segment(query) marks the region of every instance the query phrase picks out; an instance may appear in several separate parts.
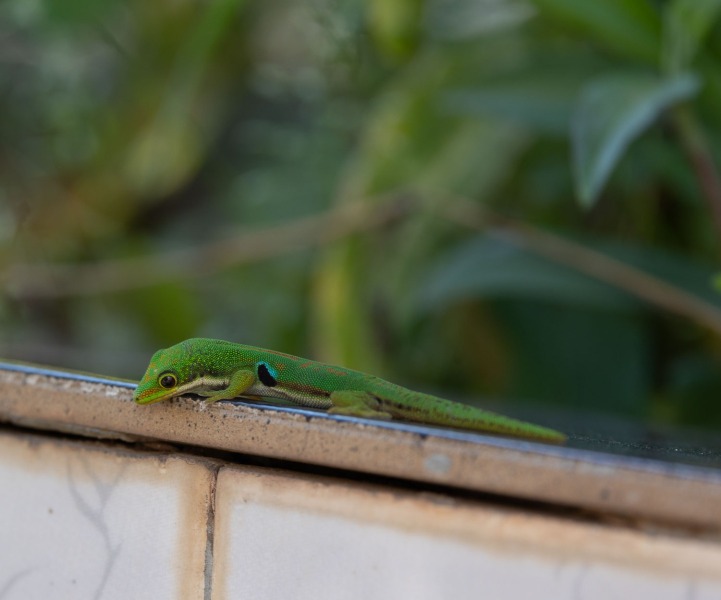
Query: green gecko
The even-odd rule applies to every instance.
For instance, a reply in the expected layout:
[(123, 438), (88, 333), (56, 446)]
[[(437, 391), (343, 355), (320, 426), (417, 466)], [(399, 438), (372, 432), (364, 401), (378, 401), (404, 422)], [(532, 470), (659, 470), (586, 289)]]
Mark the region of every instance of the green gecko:
[(208, 402), (233, 399), (238, 397), (286, 399), (302, 406), (323, 409), (332, 414), (377, 419), (397, 419), (514, 436), (556, 443), (563, 443), (567, 436), (551, 429), (513, 419), (477, 408), (410, 390), (377, 377), (345, 368), (332, 366), (283, 353), (215, 339), (193, 338), (157, 352), (152, 357), (148, 368), (134, 393), (135, 402), (142, 405), (154, 403), (190, 393), (205, 397)]

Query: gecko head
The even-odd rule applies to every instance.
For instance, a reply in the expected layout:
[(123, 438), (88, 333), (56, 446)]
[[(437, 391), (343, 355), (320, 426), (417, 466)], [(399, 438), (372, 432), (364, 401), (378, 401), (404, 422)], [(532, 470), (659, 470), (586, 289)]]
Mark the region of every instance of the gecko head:
[(186, 364), (187, 350), (182, 343), (166, 349), (159, 350), (154, 354), (146, 371), (134, 393), (133, 398), (136, 403), (143, 405), (158, 402), (176, 397), (189, 390), (185, 370), (180, 367)]

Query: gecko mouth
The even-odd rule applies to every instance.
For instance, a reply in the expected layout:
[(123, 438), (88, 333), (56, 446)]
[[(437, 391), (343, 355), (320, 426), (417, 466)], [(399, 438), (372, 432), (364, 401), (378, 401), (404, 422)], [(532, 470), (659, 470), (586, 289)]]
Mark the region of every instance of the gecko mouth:
[(204, 376), (194, 381), (189, 382), (179, 386), (171, 390), (163, 391), (154, 395), (152, 389), (137, 393), (137, 387), (134, 396), (134, 400), (137, 404), (146, 405), (168, 400), (188, 394), (193, 394), (202, 397), (206, 395), (204, 392), (214, 392), (227, 388), (229, 382), (225, 379), (208, 376)]
[(142, 405), (152, 404), (155, 403), (172, 398), (175, 395), (181, 395), (179, 394), (170, 394), (168, 393), (153, 397), (153, 396), (148, 397), (142, 393), (138, 394), (136, 393), (133, 398), (136, 403)]

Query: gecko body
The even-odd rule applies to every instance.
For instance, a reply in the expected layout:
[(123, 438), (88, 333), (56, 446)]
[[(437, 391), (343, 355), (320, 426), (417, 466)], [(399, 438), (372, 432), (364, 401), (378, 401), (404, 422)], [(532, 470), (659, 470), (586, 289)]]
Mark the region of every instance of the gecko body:
[(202, 396), (209, 402), (245, 397), (252, 398), (285, 399), (302, 406), (327, 410), (332, 414), (378, 419), (397, 419), (507, 435), (556, 443), (565, 441), (565, 435), (554, 430), (402, 387), (375, 376), (345, 368), (322, 363), (275, 351), (215, 339), (193, 338), (155, 353), (134, 395), (135, 402), (143, 405), (167, 400), (187, 393)]

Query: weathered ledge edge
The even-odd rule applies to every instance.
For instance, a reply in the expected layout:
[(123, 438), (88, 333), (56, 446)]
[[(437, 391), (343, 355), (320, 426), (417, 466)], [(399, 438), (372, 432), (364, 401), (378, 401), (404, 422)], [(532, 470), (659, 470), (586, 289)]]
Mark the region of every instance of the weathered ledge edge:
[(428, 427), (347, 419), (301, 409), (290, 409), (225, 402), (209, 405), (188, 397), (141, 408), (131, 401), (133, 384), (79, 374), (0, 363), (0, 421), (30, 427), (127, 441), (149, 439), (208, 447), (223, 450), (448, 486), (593, 511), (721, 531), (721, 473), (711, 469), (621, 457), (503, 438), (438, 430)]

